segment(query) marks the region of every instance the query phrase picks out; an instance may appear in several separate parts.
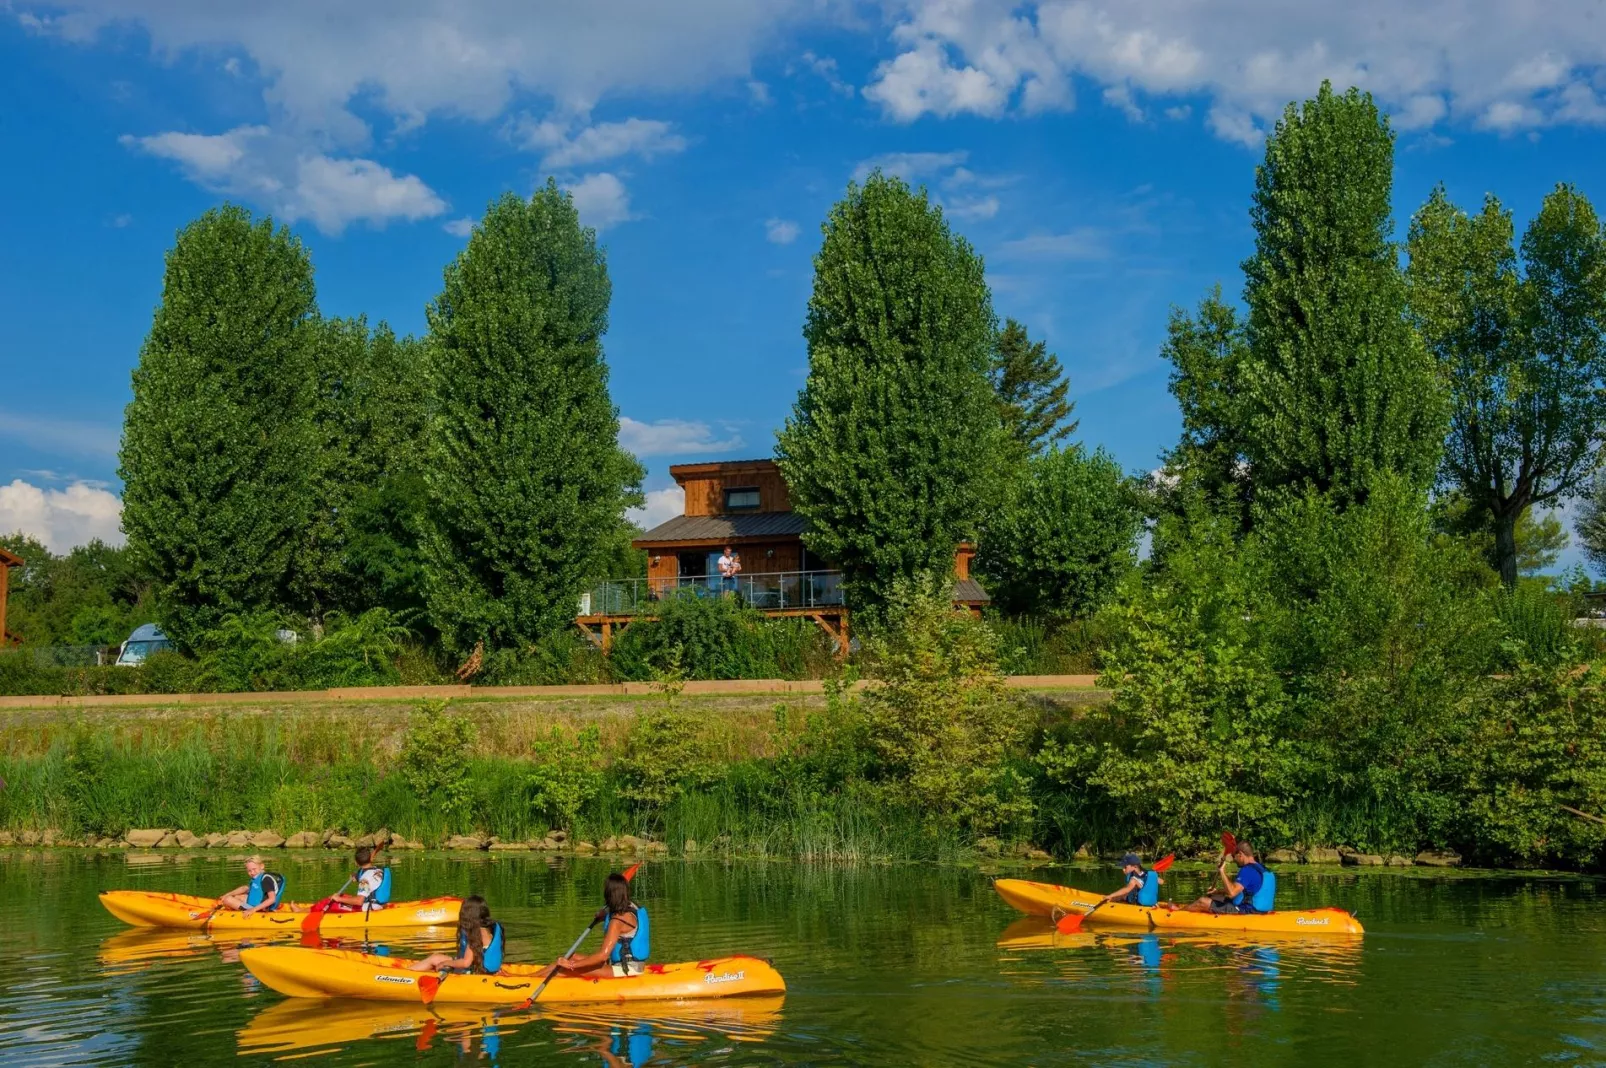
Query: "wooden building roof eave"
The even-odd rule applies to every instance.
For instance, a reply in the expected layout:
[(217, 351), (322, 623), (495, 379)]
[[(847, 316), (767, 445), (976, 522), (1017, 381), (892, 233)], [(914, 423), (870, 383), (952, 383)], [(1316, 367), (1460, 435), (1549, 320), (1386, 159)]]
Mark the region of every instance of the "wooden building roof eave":
[(20, 557), (0, 547), (0, 566), (8, 567), (21, 567), (25, 566), (25, 561)]
[(732, 536), (721, 538), (654, 540), (636, 539), (631, 542), (632, 547), (640, 550), (651, 551), (655, 549), (666, 550), (685, 548), (720, 548), (726, 545), (735, 546), (749, 544), (771, 544), (800, 540), (800, 535), (791, 534), (752, 535)]

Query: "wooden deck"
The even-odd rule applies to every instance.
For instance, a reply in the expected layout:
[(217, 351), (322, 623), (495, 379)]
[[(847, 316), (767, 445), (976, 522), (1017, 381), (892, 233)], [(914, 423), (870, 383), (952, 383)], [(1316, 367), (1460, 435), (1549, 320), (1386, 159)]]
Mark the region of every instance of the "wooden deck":
[[(755, 609), (770, 618), (810, 618), (832, 639), (837, 656), (841, 658), (848, 654), (850, 639), (849, 610), (843, 605), (769, 609)], [(576, 625), (606, 653), (611, 650), (614, 634), (635, 622), (657, 620), (657, 615), (650, 612), (578, 615), (575, 619)]]

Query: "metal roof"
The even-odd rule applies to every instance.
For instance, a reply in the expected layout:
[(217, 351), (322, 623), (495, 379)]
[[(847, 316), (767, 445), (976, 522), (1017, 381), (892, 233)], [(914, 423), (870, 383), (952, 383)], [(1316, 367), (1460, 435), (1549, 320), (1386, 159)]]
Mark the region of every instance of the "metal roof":
[(745, 540), (763, 538), (800, 536), (805, 531), (805, 520), (795, 512), (771, 512), (767, 513), (729, 514), (714, 516), (681, 516), (671, 519), (634, 539), (633, 544), (639, 546), (656, 543), (694, 541)]
[(974, 579), (965, 579), (954, 582), (953, 599), (956, 603), (988, 603), (991, 599), (986, 590)]

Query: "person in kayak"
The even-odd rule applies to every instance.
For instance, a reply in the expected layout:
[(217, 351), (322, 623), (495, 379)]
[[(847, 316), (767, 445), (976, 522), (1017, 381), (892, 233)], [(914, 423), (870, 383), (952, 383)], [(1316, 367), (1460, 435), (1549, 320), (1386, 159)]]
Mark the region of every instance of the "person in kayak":
[(283, 875), (267, 871), (261, 856), (253, 855), (246, 860), (245, 867), (249, 882), (223, 895), (219, 900), (219, 908), (241, 911), (246, 914), (275, 911), (280, 906), (284, 885)]
[(1102, 902), (1118, 902), (1154, 908), (1159, 902), (1159, 888), (1163, 881), (1158, 873), (1144, 868), (1140, 857), (1134, 853), (1126, 853), (1122, 859), (1122, 869), (1128, 880), (1122, 888), (1104, 896)]
[(558, 972), (576, 976), (613, 976), (640, 975), (650, 951), (649, 924), (646, 910), (632, 902), (628, 882), (622, 874), (612, 873), (605, 880), (604, 896), (607, 921), (601, 946), (595, 953), (561, 958), (548, 970), (547, 975)]
[(390, 872), (388, 868), (381, 868), (373, 863), (375, 847), (365, 845), (356, 847), (354, 857), (358, 868), (352, 878), (357, 890), (355, 894), (338, 894), (330, 897), (328, 911), (335, 912), (372, 911), (388, 905), (390, 898)]
[(463, 900), (459, 913), (457, 955), (437, 953), (408, 965), (410, 971), (448, 971), (464, 974), (495, 975), (501, 971), (503, 961), (504, 937), (502, 926), (491, 918), (489, 908), (482, 896), (472, 895)]
[(1187, 911), (1223, 914), (1260, 914), (1272, 911), (1275, 891), (1275, 875), (1257, 861), (1251, 844), (1238, 838), (1232, 858), (1238, 866), (1235, 876), (1228, 876), (1226, 869), (1227, 857), (1223, 857), (1217, 870), (1223, 889), (1210, 892), (1187, 907)]

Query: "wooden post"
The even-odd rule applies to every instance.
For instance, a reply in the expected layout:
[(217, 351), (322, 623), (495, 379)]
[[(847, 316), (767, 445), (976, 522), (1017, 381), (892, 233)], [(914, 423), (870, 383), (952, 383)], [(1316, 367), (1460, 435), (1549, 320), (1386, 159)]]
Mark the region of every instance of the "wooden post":
[(4, 562), (0, 560), (0, 647), (4, 647), (7, 643), (7, 632), (6, 627), (8, 592), (8, 585), (10, 566)]
[(611, 648), (612, 632), (612, 625), (609, 621), (604, 620), (601, 625), (602, 640), (601, 647), (605, 655), (608, 654)]

